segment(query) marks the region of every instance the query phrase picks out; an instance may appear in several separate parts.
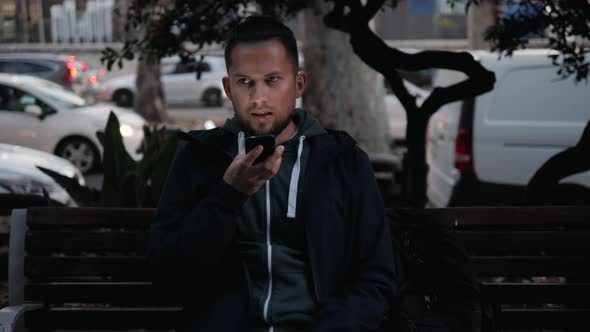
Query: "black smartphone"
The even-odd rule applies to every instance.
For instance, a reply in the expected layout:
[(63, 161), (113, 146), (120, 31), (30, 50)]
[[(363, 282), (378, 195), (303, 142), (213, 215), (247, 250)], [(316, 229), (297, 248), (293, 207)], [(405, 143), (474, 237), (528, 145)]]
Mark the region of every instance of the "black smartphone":
[(275, 149), (275, 139), (274, 135), (261, 135), (259, 136), (251, 136), (246, 139), (245, 143), (246, 153), (250, 152), (251, 150), (255, 148), (259, 145), (263, 146), (263, 150), (259, 157), (254, 161), (253, 166), (263, 161), (269, 157), (274, 153)]

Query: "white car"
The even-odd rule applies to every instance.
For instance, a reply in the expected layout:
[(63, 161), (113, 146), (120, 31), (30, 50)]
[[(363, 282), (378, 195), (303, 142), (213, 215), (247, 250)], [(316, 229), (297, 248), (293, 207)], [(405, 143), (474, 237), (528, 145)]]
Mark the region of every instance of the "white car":
[[(181, 63), (180, 57), (170, 57), (161, 59), (161, 77), (166, 103), (173, 105), (188, 105), (203, 104), (207, 106), (223, 106), (225, 95), (223, 91), (222, 79), (226, 74), (225, 62), (223, 56), (210, 55), (203, 58), (203, 62), (199, 65), (200, 56), (196, 56), (195, 62)], [(103, 101), (113, 101), (117, 106), (128, 107), (132, 106), (136, 93), (136, 74), (130, 74), (121, 76), (105, 81), (98, 98)], [(197, 81), (197, 68), (201, 66), (201, 77)]]
[(131, 111), (119, 108), (109, 104), (90, 104), (77, 95), (54, 83), (39, 78), (18, 75), (0, 74), (0, 142), (24, 146), (55, 154), (68, 160), (85, 173), (99, 166), (102, 159), (103, 148), (96, 135), (97, 131), (104, 131), (110, 111), (118, 117), (120, 124), (120, 129), (126, 149), (131, 156), (137, 160), (141, 157), (138, 149), (143, 139), (143, 128), (145, 121), (142, 117)]
[[(431, 117), (428, 128), (426, 152), (429, 169), (427, 181), (427, 193), (430, 207), (480, 205), (510, 205), (528, 203), (524, 201), (525, 187), (535, 173), (550, 157), (577, 143), (590, 116), (590, 86), (583, 81), (576, 84), (574, 77), (560, 79), (549, 55), (558, 55), (553, 50), (518, 50), (510, 57), (499, 58), (497, 54), (483, 51), (472, 51), (474, 56), (486, 68), (495, 72), (497, 81), (493, 90), (470, 100), (459, 101), (445, 105)], [(460, 72), (439, 69), (434, 79), (436, 86), (447, 86), (464, 80), (466, 76)], [(590, 188), (590, 170), (564, 178), (562, 182)]]
[(76, 202), (72, 199), (65, 189), (58, 184), (49, 176), (36, 167), (39, 166), (76, 180), (81, 185), (85, 185), (85, 180), (79, 169), (66, 160), (45, 152), (35, 150), (19, 146), (0, 143), (0, 194), (34, 194), (44, 196), (44, 191), (47, 193), (50, 199), (60, 204), (67, 206), (77, 206)]

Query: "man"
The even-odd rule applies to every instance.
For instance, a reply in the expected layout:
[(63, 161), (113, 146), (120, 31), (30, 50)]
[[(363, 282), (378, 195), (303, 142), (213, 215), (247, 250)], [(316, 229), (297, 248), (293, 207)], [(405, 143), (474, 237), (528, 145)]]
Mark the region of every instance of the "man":
[[(235, 117), (227, 121), (223, 127), (183, 135), (190, 141), (177, 157), (170, 171), (152, 229), (149, 250), (150, 265), (155, 284), (178, 296), (185, 309), (178, 329), (184, 331), (259, 331), (282, 332), (309, 331), (362, 331), (376, 329), (386, 312), (394, 285), (394, 268), (389, 230), (384, 221), (384, 209), (367, 156), (346, 133), (324, 130), (316, 120), (294, 105), (305, 89), (306, 75), (298, 69), (297, 45), (292, 32), (280, 22), (264, 17), (250, 17), (235, 28), (226, 45), (225, 57), (228, 74), (223, 80), (225, 91), (235, 108)], [(246, 153), (244, 141), (249, 135), (275, 134), (277, 146), (273, 154), (261, 163), (253, 165), (253, 161), (263, 152), (261, 146)]]

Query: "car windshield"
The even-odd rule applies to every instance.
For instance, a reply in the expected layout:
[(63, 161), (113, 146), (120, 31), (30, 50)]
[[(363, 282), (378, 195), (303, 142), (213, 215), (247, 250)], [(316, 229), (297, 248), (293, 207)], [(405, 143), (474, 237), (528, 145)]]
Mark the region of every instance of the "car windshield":
[(90, 105), (83, 99), (83, 98), (57, 84), (51, 83), (53, 82), (39, 80), (34, 82), (23, 82), (23, 86), (40, 95), (66, 108), (78, 108)]

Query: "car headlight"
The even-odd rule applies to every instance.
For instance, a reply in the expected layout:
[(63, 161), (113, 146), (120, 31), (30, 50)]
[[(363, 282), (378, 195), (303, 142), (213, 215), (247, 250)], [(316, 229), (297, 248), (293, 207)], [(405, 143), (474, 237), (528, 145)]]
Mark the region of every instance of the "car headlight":
[(120, 126), (120, 132), (123, 137), (132, 137), (134, 132), (132, 127), (128, 125), (124, 124)]

